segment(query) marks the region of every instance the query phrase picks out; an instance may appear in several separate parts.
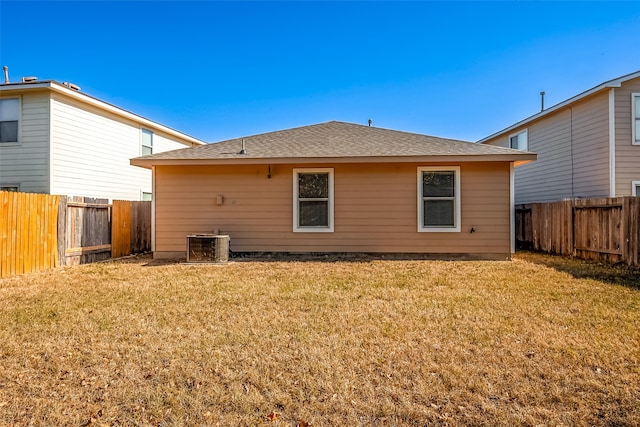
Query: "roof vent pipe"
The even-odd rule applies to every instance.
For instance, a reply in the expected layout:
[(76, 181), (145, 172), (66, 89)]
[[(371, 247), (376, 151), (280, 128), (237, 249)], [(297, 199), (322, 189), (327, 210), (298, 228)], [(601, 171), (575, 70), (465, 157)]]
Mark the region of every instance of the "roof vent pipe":
[(238, 153), (243, 155), (247, 153), (246, 152), (245, 140), (243, 137), (242, 142), (241, 151)]
[(544, 101), (545, 91), (541, 91), (540, 93), (541, 97), (541, 111), (544, 111)]
[(372, 121), (373, 123), (372, 119), (368, 119), (368, 126), (371, 127), (372, 125)]
[(64, 82), (61, 84), (67, 87), (76, 91), (80, 91), (81, 89), (78, 85), (68, 82)]
[(4, 84), (6, 84), (10, 83), (9, 79), (8, 70), (8, 66), (3, 66), (4, 76)]

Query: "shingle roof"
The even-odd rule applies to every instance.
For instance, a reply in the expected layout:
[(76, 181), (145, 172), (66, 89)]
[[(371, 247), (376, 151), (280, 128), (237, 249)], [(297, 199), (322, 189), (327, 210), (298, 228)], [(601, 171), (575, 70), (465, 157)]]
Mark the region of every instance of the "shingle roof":
[[(334, 121), (324, 123), (283, 130), (228, 140), (201, 146), (170, 151), (132, 159), (132, 164), (143, 166), (154, 164), (183, 163), (181, 161), (212, 160), (259, 160), (285, 159), (294, 160), (352, 158), (387, 158), (439, 156), (505, 156), (521, 160), (535, 160), (535, 154), (504, 148), (477, 144), (469, 142)], [(241, 154), (244, 139), (245, 154)]]

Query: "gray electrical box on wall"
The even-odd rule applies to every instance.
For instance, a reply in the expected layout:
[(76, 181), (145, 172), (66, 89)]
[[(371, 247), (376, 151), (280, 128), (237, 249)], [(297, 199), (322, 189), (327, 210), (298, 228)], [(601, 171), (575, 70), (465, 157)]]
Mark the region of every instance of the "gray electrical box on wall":
[(187, 236), (187, 262), (192, 263), (224, 263), (228, 262), (229, 256), (229, 243), (230, 239), (228, 235), (206, 234), (195, 234)]

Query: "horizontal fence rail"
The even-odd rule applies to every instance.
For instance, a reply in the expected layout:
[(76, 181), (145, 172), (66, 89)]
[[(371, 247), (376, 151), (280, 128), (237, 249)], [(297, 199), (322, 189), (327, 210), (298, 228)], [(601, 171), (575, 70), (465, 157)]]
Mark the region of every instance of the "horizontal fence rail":
[(151, 201), (114, 201), (112, 205), (105, 199), (10, 192), (0, 192), (0, 278), (44, 270), (58, 266), (83, 264), (131, 254), (149, 252), (151, 248)]
[(621, 197), (615, 198), (580, 199), (568, 200), (550, 203), (533, 203), (516, 206), (516, 243), (519, 248), (558, 254), (575, 256), (580, 258), (615, 264), (624, 263), (633, 266), (640, 266), (640, 197)]

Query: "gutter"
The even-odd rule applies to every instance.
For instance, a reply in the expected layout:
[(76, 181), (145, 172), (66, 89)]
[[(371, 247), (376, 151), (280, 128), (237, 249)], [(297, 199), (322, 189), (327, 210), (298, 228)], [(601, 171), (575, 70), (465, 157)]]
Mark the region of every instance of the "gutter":
[(425, 156), (372, 157), (320, 157), (298, 158), (231, 158), (187, 159), (166, 159), (150, 158), (146, 159), (142, 157), (130, 159), (131, 165), (150, 169), (155, 166), (177, 166), (200, 165), (226, 165), (303, 164), (337, 164), (388, 163), (423, 163), (427, 164), (439, 163), (444, 164), (478, 162), (513, 162), (516, 167), (537, 160), (537, 153), (524, 153), (522, 154), (495, 156), (497, 155), (471, 155), (449, 156), (445, 155)]
[(43, 89), (47, 89), (95, 107), (140, 124), (145, 127), (167, 134), (194, 145), (206, 145), (205, 142), (158, 123), (86, 94), (69, 88), (55, 81), (42, 81), (44, 82), (7, 84), (0, 85), (0, 92), (9, 91), (17, 91)]

